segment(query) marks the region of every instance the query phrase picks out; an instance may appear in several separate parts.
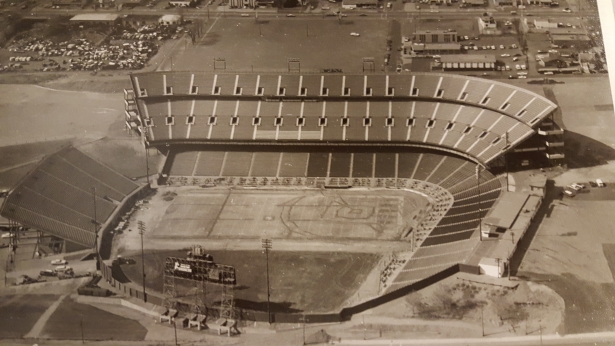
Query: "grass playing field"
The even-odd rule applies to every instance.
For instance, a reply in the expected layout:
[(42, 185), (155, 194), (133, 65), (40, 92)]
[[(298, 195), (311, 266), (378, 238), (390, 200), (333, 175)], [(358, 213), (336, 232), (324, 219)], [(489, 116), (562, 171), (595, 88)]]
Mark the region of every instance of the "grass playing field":
[[(326, 68), (342, 69), (348, 73), (357, 73), (362, 71), (362, 57), (375, 57), (377, 71), (382, 70), (386, 48), (386, 41), (390, 25), (388, 20), (375, 20), (345, 19), (340, 22), (334, 17), (326, 19), (311, 19), (293, 18), (259, 20), (257, 23), (254, 18), (212, 18), (209, 22), (204, 24), (204, 32), (210, 31), (193, 46), (189, 44), (178, 45), (176, 55), (162, 66), (162, 70), (170, 70), (172, 62), (174, 70), (203, 71), (213, 71), (213, 58), (226, 58), (226, 70), (245, 71), (287, 71), (287, 58), (301, 58), (301, 71), (317, 71)], [(350, 36), (351, 31), (359, 33), (359, 37)]]
[(160, 188), (158, 192), (148, 203), (149, 209), (140, 211), (136, 215), (136, 219), (145, 220), (148, 225), (148, 239), (212, 238), (241, 239), (250, 239), (266, 237), (302, 240), (307, 239), (337, 239), (398, 240), (411, 227), (416, 226), (415, 216), (427, 206), (427, 199), (420, 195), (404, 191), (386, 190), (382, 191), (318, 190), (250, 190), (204, 189), (197, 187), (169, 188)]
[[(58, 299), (58, 295), (44, 294), (38, 295), (18, 295), (0, 296), (0, 339), (5, 339), (20, 338), (27, 334), (45, 311)], [(17, 310), (20, 313), (16, 314)]]
[[(272, 251), (269, 255), (270, 285), (271, 291), (272, 312), (318, 312), (339, 311), (343, 304), (359, 287), (379, 259), (379, 255), (359, 253), (291, 252)], [(235, 301), (238, 308), (266, 311), (267, 294), (266, 273), (266, 255), (259, 251), (208, 251), (214, 258), (215, 262), (236, 267), (237, 285), (235, 292)], [(166, 256), (186, 257), (186, 251), (158, 251), (145, 253), (146, 271), (146, 286), (161, 293), (163, 289), (162, 267)], [(123, 271), (132, 282), (141, 283), (141, 255), (135, 255), (136, 265), (122, 265)], [(220, 300), (220, 291), (213, 285), (207, 285), (207, 295), (209, 304)], [(181, 281), (181, 291), (187, 294), (192, 283)], [(191, 297), (185, 298), (190, 301)]]

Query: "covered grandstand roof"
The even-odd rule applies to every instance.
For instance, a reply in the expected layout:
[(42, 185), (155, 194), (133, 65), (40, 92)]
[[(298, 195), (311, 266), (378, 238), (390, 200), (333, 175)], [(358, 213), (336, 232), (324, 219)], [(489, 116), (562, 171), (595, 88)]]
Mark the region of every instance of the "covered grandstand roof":
[(25, 225), (86, 246), (95, 246), (94, 199), (92, 189), (96, 188), (96, 222), (103, 225), (124, 198), (138, 188), (137, 184), (125, 177), (74, 148), (67, 148), (46, 158), (15, 187), (1, 206), (0, 215)]
[(489, 214), (490, 215), (483, 220), (485, 224), (501, 228), (509, 229), (521, 211), (522, 208), (528, 199), (529, 195), (528, 193), (518, 192), (504, 192), (503, 196), (498, 200)]
[[(147, 127), (148, 141), (153, 144), (175, 142), (260, 142), (281, 143), (300, 142), (404, 144), (441, 147), (488, 162), (510, 149), (534, 133), (534, 128), (557, 107), (546, 98), (518, 87), (495, 81), (464, 76), (441, 74), (363, 75), (233, 74), (225, 73), (215, 74), (180, 72), (131, 74), (140, 115)], [(503, 140), (507, 132), (509, 141)]]

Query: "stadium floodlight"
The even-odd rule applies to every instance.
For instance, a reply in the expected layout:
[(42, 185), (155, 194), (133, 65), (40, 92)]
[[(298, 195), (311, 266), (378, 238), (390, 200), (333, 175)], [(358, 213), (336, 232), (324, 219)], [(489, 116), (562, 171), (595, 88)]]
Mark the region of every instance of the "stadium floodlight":
[(267, 265), (266, 264), (267, 286), (267, 305), (268, 319), (268, 323), (271, 324), (271, 320), (270, 299), (270, 291), (269, 270), (269, 266), (268, 262), (269, 256), (269, 252), (272, 247), (272, 241), (269, 239), (261, 239), (262, 244), (262, 248), (263, 248), (266, 255), (266, 259)]
[(146, 294), (145, 289), (145, 281), (146, 275), (144, 269), (144, 253), (143, 236), (146, 230), (146, 227), (144, 222), (140, 220), (139, 222), (138, 220), (138, 225), (139, 233), (141, 237), (141, 243), (142, 271), (143, 301), (147, 302)]

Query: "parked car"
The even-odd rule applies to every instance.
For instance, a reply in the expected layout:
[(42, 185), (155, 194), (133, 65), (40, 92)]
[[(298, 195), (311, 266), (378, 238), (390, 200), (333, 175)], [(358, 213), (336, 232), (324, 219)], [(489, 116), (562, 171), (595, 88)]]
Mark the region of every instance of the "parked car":
[(54, 269), (58, 272), (65, 272), (72, 271), (72, 268), (70, 266), (64, 265), (60, 265), (62, 266), (58, 266)]
[(596, 179), (596, 183), (598, 187), (606, 187), (606, 184), (600, 179)]
[(246, 13), (244, 13), (240, 15), (242, 16), (240, 17), (249, 17), (250, 15)]
[(350, 35), (353, 36), (357, 37), (361, 35), (360, 34), (355, 32), (351, 32)]
[(566, 8), (562, 10), (563, 12), (567, 13), (571, 13), (572, 12), (570, 8)]
[(286, 17), (297, 17), (293, 14), (287, 14)]
[(572, 192), (574, 191), (567, 190), (563, 190), (562, 194), (566, 197), (570, 197), (571, 198), (576, 196), (576, 193)]
[(47, 269), (45, 270), (40, 271), (39, 275), (42, 276), (57, 276), (57, 272), (54, 270)]
[(51, 263), (53, 265), (65, 265), (69, 263), (64, 259), (54, 259), (56, 260), (52, 260)]

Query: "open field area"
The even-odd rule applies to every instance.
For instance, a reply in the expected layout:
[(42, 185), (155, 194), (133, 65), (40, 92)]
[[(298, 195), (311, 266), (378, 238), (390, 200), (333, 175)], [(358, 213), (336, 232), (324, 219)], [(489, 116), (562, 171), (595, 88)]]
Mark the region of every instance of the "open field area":
[[(275, 240), (274, 248), (269, 255), (269, 264), (271, 295), (271, 307), (273, 312), (318, 312), (339, 311), (344, 303), (360, 286), (379, 259), (379, 255), (360, 253), (296, 252), (275, 251)], [(267, 294), (266, 271), (266, 257), (261, 251), (208, 251), (217, 263), (235, 266), (237, 275), (237, 286), (235, 290), (235, 302), (237, 307), (242, 308), (266, 311)], [(163, 280), (162, 271), (165, 258), (170, 256), (185, 257), (185, 251), (162, 251), (145, 253), (146, 271), (146, 286), (162, 293)], [(141, 254), (130, 257), (137, 262), (133, 265), (123, 265), (122, 270), (135, 283), (141, 283)], [(219, 289), (212, 285), (207, 285), (208, 300), (219, 301), (220, 297)], [(181, 285), (186, 292), (193, 284), (185, 281)]]
[(40, 141), (74, 138), (84, 140), (92, 140), (104, 137), (109, 127), (122, 113), (123, 109), (122, 98), (120, 94), (79, 93), (65, 91), (59, 91), (28, 85), (0, 85), (0, 92), (3, 96), (0, 101), (0, 120), (3, 125), (0, 129), (0, 146)]
[[(45, 311), (57, 300), (58, 296), (51, 294), (38, 294), (34, 295), (12, 295), (0, 296), (0, 327), (0, 339), (15, 338), (20, 338), (27, 334)], [(17, 310), (20, 314), (16, 314)]]
[(50, 317), (41, 333), (41, 337), (54, 339), (67, 340), (81, 340), (83, 331), (83, 337), (87, 340), (143, 340), (148, 331), (138, 322), (128, 318), (113, 314), (90, 305), (78, 303), (69, 298), (63, 300), (55, 311)]
[(180, 188), (160, 188), (156, 196), (148, 203), (149, 209), (140, 211), (135, 218), (145, 221), (151, 231), (147, 234), (148, 239), (163, 238), (169, 240), (187, 238), (197, 239), (216, 238), (243, 239), (256, 238), (314, 239), (323, 238), (333, 239), (340, 238), (378, 240), (399, 240), (405, 230), (416, 225), (415, 217), (427, 206), (427, 199), (418, 194), (401, 191), (394, 191), (296, 190), (238, 190), (216, 189), (207, 190), (197, 187), (182, 187)]
[[(310, 19), (292, 18), (256, 21), (252, 18), (216, 18), (205, 24), (204, 32), (210, 31), (194, 45), (179, 45), (177, 54), (162, 66), (161, 70), (212, 71), (214, 58), (226, 58), (226, 70), (248, 71), (252, 69), (260, 71), (287, 71), (287, 58), (301, 58), (301, 71), (320, 72), (321, 69), (341, 69), (346, 73), (357, 73), (362, 71), (362, 57), (376, 57), (376, 71), (382, 70), (390, 23), (386, 21), (363, 20), (345, 18), (340, 22), (334, 17), (327, 19)], [(359, 33), (359, 37), (350, 36), (351, 31)]]

